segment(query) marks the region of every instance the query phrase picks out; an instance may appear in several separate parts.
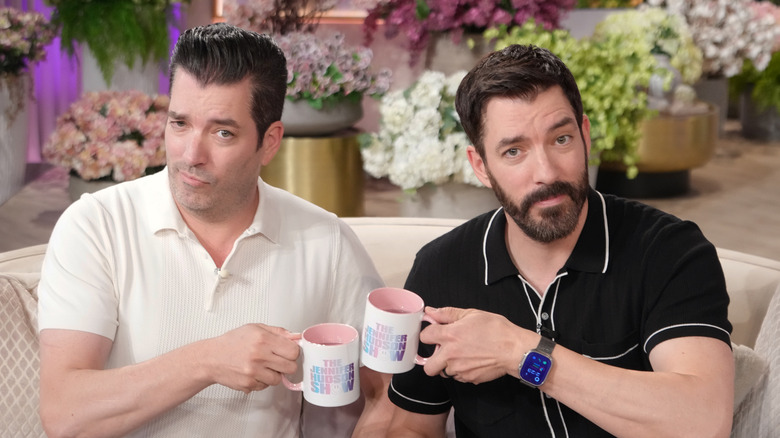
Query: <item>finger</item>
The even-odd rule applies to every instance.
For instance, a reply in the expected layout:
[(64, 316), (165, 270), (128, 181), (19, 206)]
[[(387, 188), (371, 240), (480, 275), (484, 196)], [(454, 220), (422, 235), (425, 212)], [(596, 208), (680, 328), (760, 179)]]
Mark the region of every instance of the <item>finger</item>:
[(447, 324), (455, 322), (462, 318), (468, 310), (459, 308), (451, 307), (435, 308), (426, 306), (425, 313), (440, 324)]

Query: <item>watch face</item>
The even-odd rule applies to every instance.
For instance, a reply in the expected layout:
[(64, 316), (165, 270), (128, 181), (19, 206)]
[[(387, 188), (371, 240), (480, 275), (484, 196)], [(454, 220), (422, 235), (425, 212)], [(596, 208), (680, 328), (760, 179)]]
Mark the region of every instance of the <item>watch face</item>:
[(527, 355), (519, 371), (520, 373), (520, 377), (525, 381), (535, 386), (541, 385), (548, 375), (551, 365), (551, 359), (544, 355), (534, 351), (530, 351)]

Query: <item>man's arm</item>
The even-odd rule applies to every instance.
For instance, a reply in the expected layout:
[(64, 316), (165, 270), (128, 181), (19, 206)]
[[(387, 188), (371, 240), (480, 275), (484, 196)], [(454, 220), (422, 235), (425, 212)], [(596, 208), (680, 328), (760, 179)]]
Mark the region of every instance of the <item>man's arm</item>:
[(40, 413), (47, 435), (52, 437), (86, 435), (93, 436), (114, 436), (123, 435), (187, 400), (211, 384), (218, 383), (246, 393), (278, 384), (282, 373), (294, 373), (299, 347), (286, 330), (257, 324), (248, 324), (218, 337), (196, 342), (144, 362), (116, 369), (104, 369), (112, 344), (111, 340), (100, 335), (72, 330), (47, 329), (40, 332)]
[(389, 426), (394, 406), (387, 397), (387, 391), (391, 377), (391, 375), (377, 372), (363, 365), (360, 369), (360, 380), (361, 390), (365, 398), (365, 406), (356, 426), (353, 433), (353, 437), (359, 438), (376, 437), (385, 437)]
[[(729, 436), (733, 411), (733, 357), (729, 346), (721, 340), (703, 337), (669, 339), (655, 347), (649, 355), (654, 372), (634, 371), (606, 365), (559, 346), (553, 352), (553, 366), (541, 390), (616, 436), (642, 437), (673, 436)], [(421, 333), (421, 342), (441, 345), (424, 367), (427, 375), (436, 375), (445, 370), (458, 381), (480, 383), (508, 374), (518, 378), (517, 368), (524, 354), (538, 344), (539, 334), (514, 325), (502, 316), (472, 309), (443, 308), (426, 310), (439, 324), (432, 324)]]
[(415, 413), (407, 411), (394, 405), (391, 424), (386, 436), (396, 438), (444, 438), (446, 434), (446, 424), (449, 412), (433, 415)]

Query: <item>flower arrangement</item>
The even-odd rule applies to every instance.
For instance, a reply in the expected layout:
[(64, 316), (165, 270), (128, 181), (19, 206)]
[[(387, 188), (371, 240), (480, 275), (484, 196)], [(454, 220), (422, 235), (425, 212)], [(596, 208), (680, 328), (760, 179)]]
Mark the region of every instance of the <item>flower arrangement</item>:
[[(750, 97), (756, 105), (758, 110), (762, 111), (772, 108), (780, 112), (780, 89), (777, 85), (780, 81), (780, 32), (778, 32), (773, 47), (773, 53), (769, 62), (764, 69), (760, 71), (749, 59), (744, 63), (741, 72), (730, 79), (729, 83), (730, 95), (736, 99), (742, 92), (750, 90)], [(777, 22), (780, 18), (780, 7), (768, 2), (757, 2), (752, 5), (757, 20), (763, 20), (770, 18)]]
[(136, 62), (165, 62), (169, 53), (169, 43), (167, 17), (173, 0), (113, 0), (109, 1), (59, 0), (45, 0), (48, 5), (54, 7), (52, 22), (60, 28), (62, 46), (70, 55), (74, 55), (75, 43), (85, 44), (94, 57), (106, 83), (110, 85), (117, 62), (121, 62), (132, 69)]
[(287, 57), (288, 79), (287, 98), (292, 101), (305, 100), (316, 110), (342, 100), (360, 101), (364, 94), (376, 97), (383, 95), (390, 88), (391, 72), (388, 68), (375, 73), (369, 70), (374, 53), (367, 47), (352, 47), (344, 44), (344, 34), (336, 33), (326, 36), (317, 36), (311, 33), (294, 32), (276, 37), (275, 40)]
[(363, 25), (366, 44), (370, 43), (378, 27), (378, 20), (384, 19), (387, 37), (391, 38), (402, 33), (407, 37), (410, 54), (410, 63), (414, 64), (428, 44), (432, 33), (449, 33), (454, 42), (458, 42), (465, 31), (478, 32), (500, 25), (521, 25), (531, 17), (549, 29), (558, 28), (562, 14), (574, 7), (576, 0), (462, 0), (458, 1), (446, 0), (363, 0), (357, 4), (367, 9), (368, 13)]
[(365, 95), (379, 97), (387, 91), (390, 85), (391, 72), (388, 68), (375, 73), (370, 70), (373, 53), (369, 48), (360, 46), (356, 47), (345, 45), (343, 34), (337, 33), (325, 36), (313, 34), (322, 14), (335, 6), (336, 0), (250, 0), (242, 5), (230, 0), (224, 4), (225, 19), (228, 23), (257, 32), (273, 34), (276, 42), (284, 52), (287, 59), (288, 75), (287, 99), (291, 101), (305, 100), (312, 108), (318, 109), (346, 100), (357, 102)]
[(657, 63), (651, 52), (651, 46), (639, 38), (626, 39), (616, 34), (604, 34), (599, 37), (577, 39), (565, 30), (549, 31), (530, 20), (522, 26), (510, 29), (502, 28), (486, 31), (485, 38), (496, 38), (496, 50), (512, 44), (532, 44), (546, 48), (558, 56), (568, 67), (576, 79), (580, 90), (584, 113), (588, 116), (591, 123), (591, 146), (590, 165), (596, 165), (603, 161), (619, 162), (626, 166), (628, 178), (634, 178), (638, 172), (636, 166), (642, 121), (654, 114), (647, 106), (647, 88), (653, 73), (657, 71)]
[(336, 6), (338, 0), (251, 0), (245, 3), (227, 0), (224, 5), (223, 14), (227, 22), (240, 27), (263, 33), (276, 34), (287, 34), (291, 32), (313, 32), (323, 14)]
[(164, 133), (169, 99), (166, 95), (150, 96), (137, 90), (127, 91), (88, 92), (71, 105), (67, 112), (58, 118), (55, 130), (43, 148), (43, 157), (51, 163), (70, 168), (72, 173), (86, 180), (111, 180), (119, 182), (138, 178), (161, 169), (165, 163)]
[(605, 35), (609, 34), (619, 38), (637, 40), (637, 43), (644, 41), (650, 48), (650, 54), (668, 57), (672, 67), (678, 70), (684, 83), (691, 85), (698, 81), (702, 73), (703, 57), (701, 51), (695, 43), (687, 24), (681, 16), (670, 13), (664, 9), (653, 7), (641, 7), (636, 9), (611, 13), (597, 24), (594, 34), (594, 38), (603, 39)]
[(647, 5), (665, 7), (669, 12), (683, 16), (690, 27), (694, 40), (703, 53), (703, 74), (708, 77), (732, 77), (740, 72), (744, 60), (750, 60), (758, 70), (763, 70), (770, 60), (777, 30), (773, 18), (767, 17), (756, 21), (752, 6), (753, 0), (647, 0)]
[(9, 75), (18, 75), (29, 69), (32, 63), (42, 60), (45, 56), (45, 46), (51, 42), (55, 35), (55, 28), (38, 12), (25, 12), (12, 8), (0, 8), (0, 74), (4, 76)]
[(438, 71), (425, 71), (416, 82), (407, 89), (391, 91), (382, 98), (380, 108), (380, 127), (378, 133), (363, 133), (360, 138), (364, 169), (371, 175), (378, 178), (387, 176), (390, 181), (408, 192), (413, 192), (427, 183), (438, 184), (449, 181), (462, 182), (478, 186), (483, 186), (474, 174), (466, 155), (466, 149), (470, 142), (463, 129), (454, 106), (456, 89), (467, 72), (463, 71), (448, 76)]
[(635, 7), (642, 3), (644, 0), (577, 0), (577, 8), (630, 8)]
[(32, 64), (43, 59), (46, 55), (45, 46), (51, 42), (55, 35), (55, 28), (38, 12), (25, 12), (12, 8), (0, 8), (0, 87), (7, 88), (11, 102), (4, 115), (12, 122), (24, 105), (26, 96), (26, 88), (19, 82), (21, 73), (29, 70)]

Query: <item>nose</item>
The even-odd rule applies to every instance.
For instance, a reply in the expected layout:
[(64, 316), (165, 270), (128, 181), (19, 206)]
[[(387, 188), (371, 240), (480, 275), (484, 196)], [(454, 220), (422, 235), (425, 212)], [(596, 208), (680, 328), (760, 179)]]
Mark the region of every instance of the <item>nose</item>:
[(191, 166), (199, 165), (205, 163), (207, 159), (207, 150), (206, 145), (201, 136), (196, 133), (194, 133), (186, 139), (185, 138), (184, 152), (182, 156), (186, 163)]
[(550, 151), (543, 147), (536, 147), (535, 153), (534, 182), (540, 184), (548, 184), (556, 182), (558, 170)]

